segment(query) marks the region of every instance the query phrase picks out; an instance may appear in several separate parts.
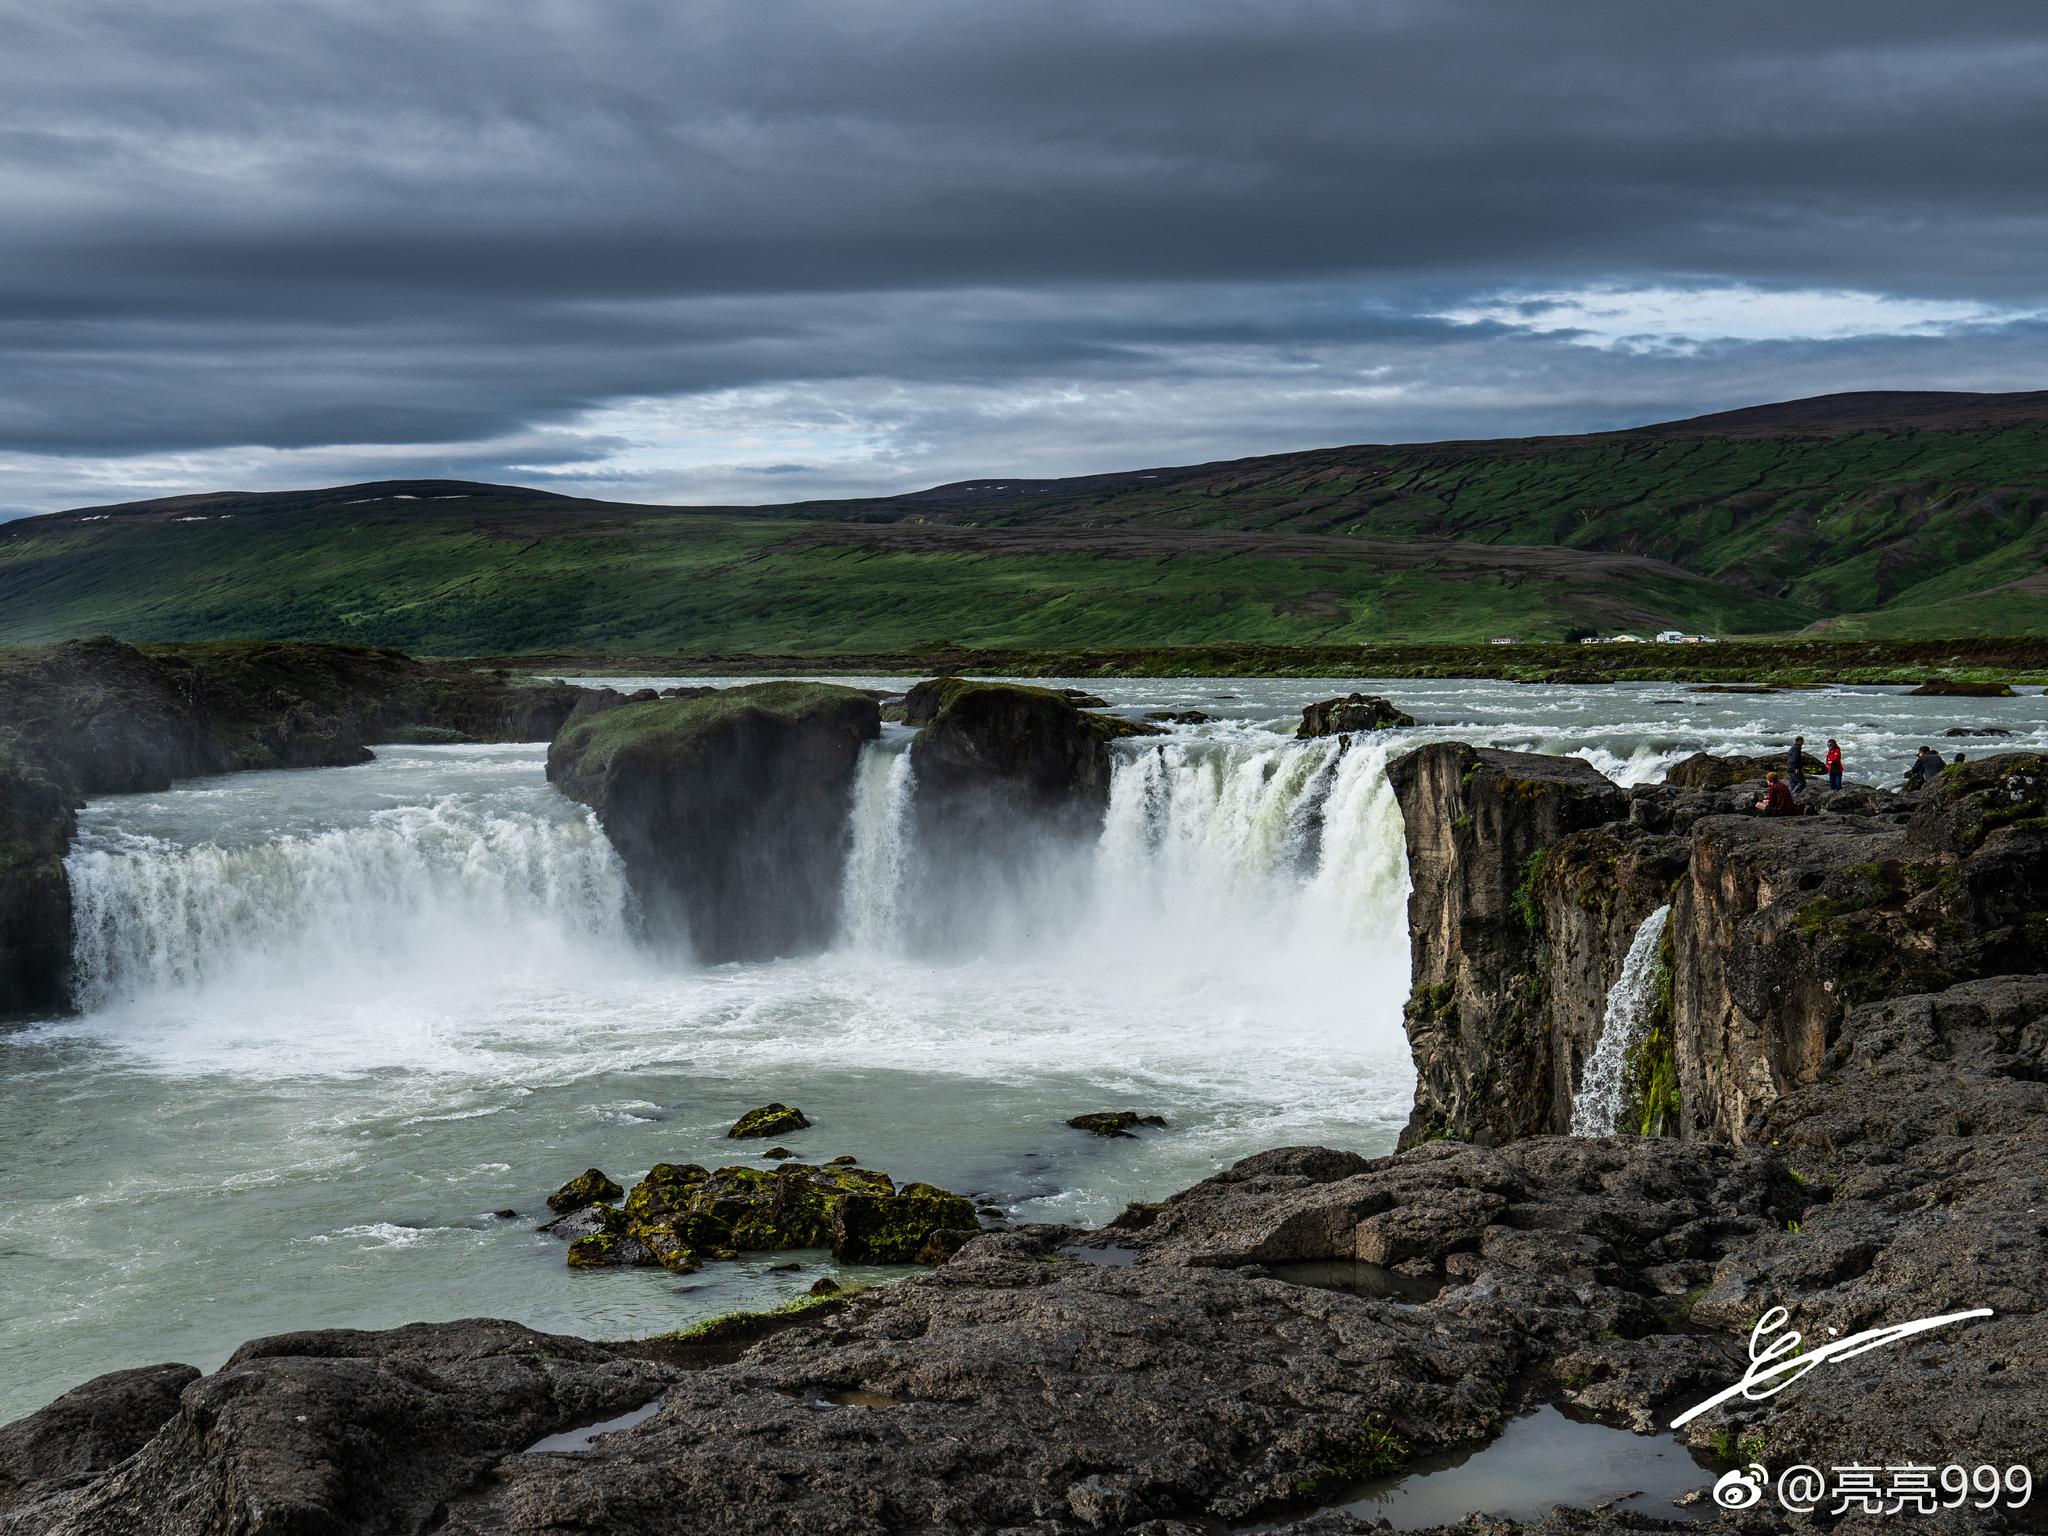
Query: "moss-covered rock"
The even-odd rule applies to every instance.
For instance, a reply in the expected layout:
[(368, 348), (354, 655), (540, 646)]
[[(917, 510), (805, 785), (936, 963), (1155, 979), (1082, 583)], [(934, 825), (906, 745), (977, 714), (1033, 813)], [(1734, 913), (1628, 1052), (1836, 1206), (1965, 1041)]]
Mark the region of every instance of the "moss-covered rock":
[(729, 1227), (712, 1215), (686, 1213), (655, 1219), (639, 1219), (631, 1224), (631, 1235), (644, 1245), (657, 1263), (675, 1273), (694, 1272), (707, 1262), (732, 1260), (737, 1254), (734, 1235)]
[[(571, 1241), (570, 1264), (580, 1268), (654, 1263), (683, 1274), (736, 1254), (841, 1245), (841, 1212), (848, 1202), (867, 1202), (870, 1214), (855, 1219), (855, 1251), (868, 1255), (859, 1262), (916, 1263), (926, 1237), (941, 1226), (972, 1233), (980, 1227), (971, 1202), (928, 1185), (910, 1185), (899, 1191), (887, 1174), (848, 1163), (820, 1167), (795, 1162), (771, 1169), (736, 1166), (709, 1171), (695, 1164), (656, 1164), (625, 1198), (622, 1209), (593, 1200), (540, 1229)], [(593, 1170), (564, 1188), (579, 1198), (591, 1189)]]
[(546, 1198), (549, 1209), (559, 1214), (566, 1214), (590, 1205), (616, 1201), (626, 1192), (600, 1170), (593, 1167), (566, 1183)]
[(862, 745), (880, 732), (875, 698), (859, 690), (806, 682), (773, 682), (724, 689), (697, 697), (630, 702), (571, 721), (550, 745), (547, 776), (563, 793), (594, 808), (626, 867), (650, 935), (685, 944), (703, 961), (764, 958), (817, 950), (836, 933), (845, 853), (844, 827), (847, 799)]
[(911, 1183), (890, 1194), (847, 1194), (838, 1201), (833, 1212), (832, 1250), (835, 1259), (843, 1263), (892, 1264), (915, 1263), (933, 1234), (941, 1230), (979, 1231), (979, 1222), (970, 1200), (925, 1183)]
[(699, 1165), (658, 1163), (632, 1189), (626, 1197), (624, 1210), (627, 1216), (637, 1222), (654, 1222), (692, 1210), (692, 1199), (710, 1177), (708, 1170)]
[(1370, 732), (1415, 725), (1414, 717), (1382, 697), (1353, 692), (1347, 696), (1320, 701), (1305, 707), (1296, 734), (1297, 739), (1310, 739), (1354, 732)]
[(808, 1128), (812, 1124), (800, 1109), (776, 1103), (771, 1103), (743, 1114), (726, 1132), (727, 1138), (738, 1139), (776, 1137)]
[(1134, 1127), (1165, 1128), (1168, 1122), (1162, 1117), (1131, 1111), (1088, 1112), (1072, 1117), (1065, 1123), (1070, 1127), (1106, 1138), (1131, 1138)]

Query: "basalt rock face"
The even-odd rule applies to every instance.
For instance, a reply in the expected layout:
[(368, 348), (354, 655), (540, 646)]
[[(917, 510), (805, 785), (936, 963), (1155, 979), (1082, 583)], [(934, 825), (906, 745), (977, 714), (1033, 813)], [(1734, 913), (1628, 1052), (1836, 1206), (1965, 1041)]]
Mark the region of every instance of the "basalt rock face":
[(1686, 1134), (1738, 1138), (1755, 1115), (1784, 1093), (1815, 1080), (1849, 1009), (1865, 1002), (1933, 990), (1974, 977), (2034, 973), (2048, 964), (2048, 758), (2010, 753), (1951, 768), (1919, 797), (1898, 797), (1884, 814), (1780, 820), (1715, 817), (1695, 831), (1690, 869), (1674, 903), (1672, 1019)]
[(1582, 760), (1479, 749), (1440, 742), (1398, 758), (1387, 769), (1403, 812), (1412, 884), (1409, 908), (1414, 985), (1405, 1020), (1418, 1074), (1416, 1102), (1403, 1145), (1440, 1136), (1497, 1142), (1549, 1128), (1559, 1092), (1554, 1056), (1544, 1028), (1545, 983), (1533, 960), (1543, 919), (1535, 884), (1552, 847), (1573, 833), (1625, 820), (1626, 794)]
[(162, 789), (176, 779), (248, 768), (335, 766), (366, 761), (371, 742), (399, 740), (546, 740), (568, 714), (582, 690), (449, 663), (425, 663), (394, 651), (295, 643), (242, 642), (140, 649), (103, 637), (0, 656), (0, 1012), (60, 1010), (67, 998), (70, 895), (61, 860), (74, 832), (73, 810), (91, 795)]
[(685, 942), (699, 959), (710, 962), (814, 952), (832, 939), (838, 922), (847, 802), (862, 745), (881, 731), (875, 698), (857, 690), (802, 682), (775, 682), (726, 689), (699, 697), (629, 703), (585, 715), (566, 726), (549, 748), (548, 777), (562, 792), (594, 809), (626, 866), (650, 937)]
[(943, 677), (917, 684), (904, 701), (904, 723), (921, 728), (911, 748), (922, 802), (935, 806), (982, 800), (1010, 812), (1082, 823), (1097, 820), (1107, 803), (1113, 762), (1107, 743), (1119, 737), (1160, 734), (1158, 728), (1083, 710), (1061, 690)]
[[(1789, 750), (1752, 756), (1718, 756), (1702, 752), (1693, 754), (1668, 769), (1664, 783), (1686, 788), (1717, 788), (1735, 785), (1759, 785), (1769, 772), (1786, 770), (1789, 759)], [(1826, 779), (1825, 762), (1806, 752), (1801, 759), (1803, 771), (1812, 779)]]
[(53, 770), (14, 751), (0, 739), (0, 1014), (57, 1011), (65, 1005), (70, 958), (71, 899), (63, 859), (75, 829), (72, 791)]
[(1116, 757), (1110, 743), (1123, 737), (1165, 734), (1160, 727), (1084, 710), (1058, 690), (942, 677), (918, 684), (905, 698), (904, 723), (919, 728), (910, 748), (915, 781), (914, 834), (920, 848), (918, 889), (911, 893), (911, 921), (921, 941), (940, 947), (973, 942), (1006, 913), (1041, 906), (1046, 892), (1062, 889), (1073, 877), (1072, 858), (1095, 839), (1107, 806)]
[(1569, 816), (1532, 793), (1501, 794), (1517, 771), (1470, 749), (1445, 744), (1413, 754), (1390, 768), (1407, 819), (1415, 989), (1407, 1012), (1419, 1079), (1408, 1143), (1439, 1134), (1490, 1142), (1570, 1127), (1572, 1097), (1604, 1022), (1608, 995), (1643, 919), (1667, 902), (1672, 910), (1655, 966), (1656, 1009), (1630, 1063), (1629, 1127), (1692, 1138), (1742, 1140), (1755, 1116), (1782, 1095), (1815, 1080), (1850, 1007), (1875, 999), (1924, 992), (1970, 978), (2039, 971), (2048, 955), (2048, 761), (2018, 753), (1951, 768), (1917, 798), (1857, 789), (1809, 796), (1818, 814), (1784, 819), (1747, 815), (1747, 791), (1665, 785), (1623, 791), (1573, 767), (1551, 793), (1572, 798)]

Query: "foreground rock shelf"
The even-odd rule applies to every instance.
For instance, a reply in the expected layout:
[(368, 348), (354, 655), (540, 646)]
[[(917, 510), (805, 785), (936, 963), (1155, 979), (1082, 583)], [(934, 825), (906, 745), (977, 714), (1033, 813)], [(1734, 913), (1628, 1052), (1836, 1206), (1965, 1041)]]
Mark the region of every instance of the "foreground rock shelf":
[[(1768, 1465), (2026, 1464), (2048, 1440), (2048, 974), (2048, 819), (2041, 759), (2013, 754), (1954, 769), (1917, 800), (1847, 791), (1814, 816), (1773, 823), (1733, 814), (1749, 788), (1621, 790), (1582, 764), (1449, 745), (1421, 749), (1392, 769), (1409, 825), (1416, 988), (1408, 1011), (1421, 1080), (1406, 1150), (1378, 1159), (1321, 1147), (1269, 1150), (1095, 1233), (1045, 1226), (976, 1235), (940, 1266), (881, 1289), (659, 1339), (601, 1345), (487, 1320), (257, 1340), (210, 1377), (171, 1365), (99, 1378), (0, 1433), (0, 1531), (10, 1536), (218, 1536), (258, 1532), (612, 1533), (955, 1530), (1217, 1532), (1241, 1523), (1327, 1534), (1369, 1528), (1336, 1510), (1364, 1480), (1492, 1437), (1523, 1406), (1547, 1402), (1643, 1432), (1739, 1379), (1753, 1323), (1779, 1305), (1808, 1340), (1982, 1306), (1996, 1315), (1829, 1366), (1773, 1398), (1731, 1402), (1686, 1426), (1695, 1447)], [(1651, 910), (1670, 904), (1663, 973), (1642, 1079), (1672, 1135), (1575, 1138), (1556, 1134), (1628, 946)], [(1635, 1516), (1564, 1510), (1526, 1527), (1549, 1535), (1670, 1529)], [(1924, 1517), (1915, 1530), (2013, 1532), (2039, 1529), (2034, 1508)], [(1851, 1514), (1829, 1528), (1848, 1536), (1896, 1536), (1897, 1518)], [(1752, 1533), (1790, 1528), (1767, 1504), (1710, 1528)], [(528, 1452), (543, 1438), (618, 1421), (579, 1450)], [(1335, 1288), (1312, 1277), (1367, 1265), (1386, 1285)]]

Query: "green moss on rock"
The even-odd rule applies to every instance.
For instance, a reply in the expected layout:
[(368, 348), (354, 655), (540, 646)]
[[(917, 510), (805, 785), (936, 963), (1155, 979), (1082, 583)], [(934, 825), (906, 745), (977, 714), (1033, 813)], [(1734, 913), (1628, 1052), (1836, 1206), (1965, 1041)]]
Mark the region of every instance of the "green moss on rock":
[(600, 1170), (593, 1167), (566, 1183), (546, 1198), (549, 1209), (559, 1214), (566, 1214), (594, 1204), (617, 1201), (626, 1192)]
[(771, 1103), (743, 1114), (727, 1131), (727, 1137), (733, 1139), (778, 1137), (811, 1127), (811, 1123), (800, 1109), (776, 1103)]

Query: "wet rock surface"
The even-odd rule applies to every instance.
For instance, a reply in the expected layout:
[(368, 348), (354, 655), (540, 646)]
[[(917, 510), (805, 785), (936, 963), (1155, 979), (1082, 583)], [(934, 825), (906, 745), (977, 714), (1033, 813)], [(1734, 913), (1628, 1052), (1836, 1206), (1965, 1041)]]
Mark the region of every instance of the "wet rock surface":
[(1296, 734), (1298, 740), (1355, 732), (1375, 731), (1415, 725), (1414, 717), (1382, 697), (1355, 692), (1346, 696), (1320, 701), (1305, 707)]
[(842, 835), (846, 801), (863, 743), (880, 734), (876, 700), (863, 691), (820, 684), (777, 681), (724, 689), (693, 697), (630, 702), (572, 721), (552, 740), (547, 777), (564, 794), (594, 809), (625, 866), (650, 938), (684, 946), (705, 963), (794, 954), (820, 949), (836, 930), (845, 848)]
[(1136, 1128), (1165, 1128), (1168, 1122), (1161, 1116), (1125, 1110), (1083, 1113), (1070, 1118), (1066, 1123), (1071, 1128), (1082, 1130), (1103, 1138), (1131, 1138)]
[(811, 1123), (800, 1109), (776, 1103), (772, 1103), (747, 1112), (726, 1131), (727, 1138), (738, 1139), (774, 1137), (809, 1128)]
[(1539, 955), (1533, 881), (1552, 847), (1575, 832), (1626, 821), (1629, 798), (1584, 761), (1439, 743), (1395, 759), (1388, 769), (1403, 811), (1412, 883), (1409, 910), (1414, 985), (1405, 1020), (1418, 1073), (1416, 1104), (1403, 1144), (1441, 1136), (1503, 1140), (1549, 1128), (1559, 1094), (1541, 1025), (1545, 997), (1531, 962)]

